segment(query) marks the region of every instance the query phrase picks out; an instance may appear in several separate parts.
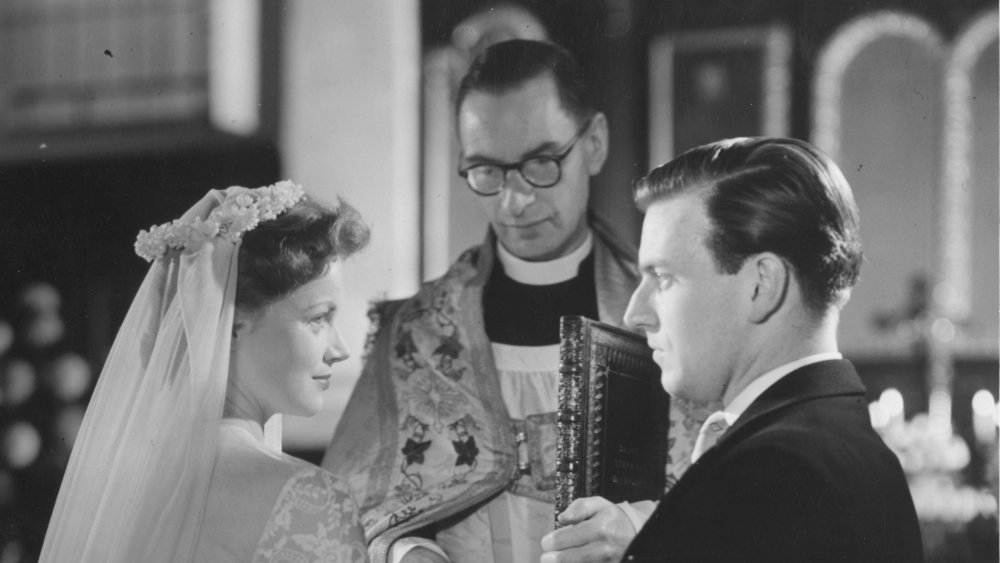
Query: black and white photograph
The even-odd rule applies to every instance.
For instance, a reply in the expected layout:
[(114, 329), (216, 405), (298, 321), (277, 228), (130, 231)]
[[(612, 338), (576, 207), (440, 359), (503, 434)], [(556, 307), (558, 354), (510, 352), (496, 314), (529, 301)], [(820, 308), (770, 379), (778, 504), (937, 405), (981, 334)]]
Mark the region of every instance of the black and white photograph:
[(346, 562), (355, 563), (528, 563), (799, 561), (996, 563), (1000, 558), (1000, 9), (989, 0), (1, 0), (0, 5), (0, 563)]

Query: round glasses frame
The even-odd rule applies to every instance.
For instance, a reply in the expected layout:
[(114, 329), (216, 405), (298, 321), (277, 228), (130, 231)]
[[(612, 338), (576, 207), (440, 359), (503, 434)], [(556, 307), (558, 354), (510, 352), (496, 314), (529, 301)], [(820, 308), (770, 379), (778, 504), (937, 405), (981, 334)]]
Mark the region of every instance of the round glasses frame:
[(535, 188), (548, 188), (554, 186), (561, 180), (562, 162), (566, 159), (589, 128), (592, 118), (588, 118), (562, 151), (552, 155), (533, 156), (512, 164), (475, 164), (458, 170), (458, 174), (464, 179), (471, 190), (478, 195), (486, 197), (500, 194), (507, 183), (507, 174), (515, 169), (525, 182)]

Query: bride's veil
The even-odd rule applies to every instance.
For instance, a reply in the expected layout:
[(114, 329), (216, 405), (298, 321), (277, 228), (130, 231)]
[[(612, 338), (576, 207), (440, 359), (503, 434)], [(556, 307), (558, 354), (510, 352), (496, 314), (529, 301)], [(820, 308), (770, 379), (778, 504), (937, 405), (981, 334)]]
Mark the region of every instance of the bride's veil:
[[(181, 562), (193, 559), (218, 444), (217, 426), (222, 414), (226, 386), (236, 287), (238, 244), (218, 236), (194, 250), (170, 253), (153, 263), (130, 308), (107, 359), (78, 435), (54, 510), (41, 555), (41, 562)], [(211, 192), (185, 216), (205, 216), (225, 195), (220, 192)]]

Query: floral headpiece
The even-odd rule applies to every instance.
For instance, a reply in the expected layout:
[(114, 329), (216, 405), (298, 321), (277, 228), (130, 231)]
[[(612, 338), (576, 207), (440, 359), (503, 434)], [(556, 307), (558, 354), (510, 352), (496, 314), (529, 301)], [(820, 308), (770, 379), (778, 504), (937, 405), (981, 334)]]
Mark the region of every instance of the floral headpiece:
[(301, 186), (286, 180), (269, 186), (228, 194), (223, 202), (214, 208), (206, 220), (198, 217), (191, 222), (182, 224), (180, 218), (139, 232), (135, 244), (135, 252), (149, 262), (163, 257), (169, 249), (194, 249), (217, 236), (234, 243), (240, 240), (244, 233), (256, 227), (260, 221), (273, 219), (300, 201), (305, 193)]

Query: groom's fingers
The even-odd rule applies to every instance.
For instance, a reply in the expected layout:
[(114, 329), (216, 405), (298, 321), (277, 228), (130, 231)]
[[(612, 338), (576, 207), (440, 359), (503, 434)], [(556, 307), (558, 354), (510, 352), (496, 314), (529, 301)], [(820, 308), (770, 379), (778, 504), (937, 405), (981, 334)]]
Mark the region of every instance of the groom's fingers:
[(600, 539), (600, 522), (591, 521), (601, 510), (611, 507), (617, 509), (611, 502), (601, 497), (588, 497), (575, 500), (558, 517), (559, 521), (566, 526), (553, 531), (542, 538), (541, 545), (544, 551), (559, 551), (585, 545)]
[(539, 563), (616, 563), (620, 561), (621, 555), (615, 553), (610, 550), (606, 550), (590, 545), (582, 547), (574, 548), (568, 550), (556, 552), (549, 552), (542, 555)]
[(570, 504), (563, 512), (558, 515), (559, 522), (563, 524), (575, 524), (587, 520), (605, 508), (614, 504), (602, 497), (586, 497), (577, 499)]
[(560, 515), (560, 522), (569, 523), (567, 526), (549, 533), (542, 539), (541, 546), (546, 553), (541, 558), (541, 563), (619, 561), (635, 533), (632, 523), (618, 506), (600, 497), (592, 497), (577, 500)]

